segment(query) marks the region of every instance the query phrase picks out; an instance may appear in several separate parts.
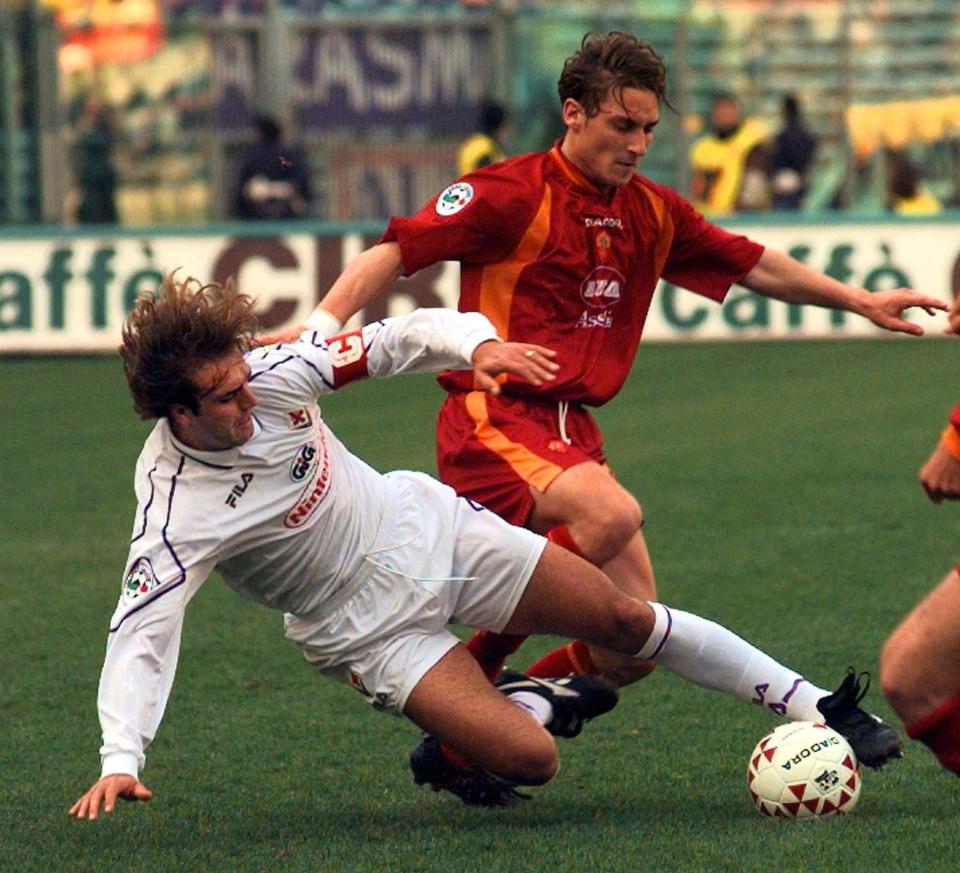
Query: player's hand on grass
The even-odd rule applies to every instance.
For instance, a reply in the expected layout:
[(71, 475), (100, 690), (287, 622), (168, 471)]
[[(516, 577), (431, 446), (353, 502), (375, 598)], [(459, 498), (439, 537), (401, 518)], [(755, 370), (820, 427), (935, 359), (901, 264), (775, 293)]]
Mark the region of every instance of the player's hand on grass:
[(920, 471), (919, 480), (930, 500), (938, 504), (945, 500), (960, 500), (960, 463), (948, 451), (942, 444), (938, 444)]
[(922, 327), (903, 318), (903, 314), (906, 309), (917, 307), (924, 309), (929, 315), (934, 315), (937, 310), (947, 310), (947, 304), (939, 299), (917, 293), (907, 288), (900, 288), (887, 291), (872, 293), (865, 300), (863, 314), (875, 324), (888, 330), (904, 332), (921, 336), (924, 332)]
[(102, 804), (104, 812), (109, 813), (113, 812), (117, 798), (133, 801), (149, 801), (153, 796), (151, 791), (134, 777), (127, 774), (114, 774), (103, 777), (93, 784), (90, 789), (81, 796), (68, 811), (69, 815), (82, 819), (96, 820)]
[(543, 346), (525, 343), (487, 341), (477, 346), (473, 354), (474, 376), (475, 387), (495, 395), (500, 393), (500, 387), (496, 377), (502, 374), (515, 375), (536, 386), (555, 379), (560, 366), (555, 362), (556, 352)]

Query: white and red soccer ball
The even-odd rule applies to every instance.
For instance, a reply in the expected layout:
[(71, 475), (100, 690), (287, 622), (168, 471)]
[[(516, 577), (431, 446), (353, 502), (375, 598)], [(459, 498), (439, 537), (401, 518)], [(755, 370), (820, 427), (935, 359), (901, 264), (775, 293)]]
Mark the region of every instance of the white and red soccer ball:
[(807, 722), (791, 722), (777, 727), (760, 740), (751, 755), (748, 766), (748, 787), (756, 808), (764, 815), (804, 820), (810, 820), (851, 812), (856, 805), (861, 789), (861, 773), (855, 754), (846, 739), (823, 723)]

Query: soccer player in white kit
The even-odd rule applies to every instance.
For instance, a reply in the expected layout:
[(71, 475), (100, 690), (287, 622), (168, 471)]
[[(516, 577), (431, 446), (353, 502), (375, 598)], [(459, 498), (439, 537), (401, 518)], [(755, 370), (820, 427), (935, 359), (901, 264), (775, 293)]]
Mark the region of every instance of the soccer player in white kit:
[[(497, 691), (446, 626), (451, 621), (508, 633), (552, 633), (587, 639), (642, 660), (652, 659), (690, 681), (759, 703), (791, 719), (830, 718), (831, 696), (724, 628), (688, 613), (635, 599), (619, 591), (599, 569), (530, 531), (512, 526), (423, 473), (378, 473), (345, 449), (322, 420), (316, 398), (356, 379), (472, 366), (478, 387), (497, 392), (497, 375), (510, 372), (537, 384), (553, 377), (555, 353), (534, 344), (501, 342), (483, 314), (424, 309), (327, 340), (309, 329), (295, 343), (247, 351), (255, 324), (252, 300), (228, 288), (167, 280), (157, 295), (138, 300), (124, 330), (121, 354), (136, 410), (145, 418), (159, 418), (137, 461), (135, 484), (138, 504), (119, 603), (112, 618), (97, 702), (103, 734), (101, 777), (71, 806), (70, 815), (92, 819), (113, 808), (117, 797), (147, 801), (152, 795), (138, 778), (171, 691), (186, 605), (215, 568), (237, 593), (285, 613), (285, 633), (320, 672), (350, 683), (377, 708), (407, 716), (471, 765), (459, 775), (438, 774), (437, 781), (469, 803), (499, 803), (511, 798), (490, 785), (544, 784), (559, 767), (553, 735), (575, 735), (585, 720), (614, 706), (617, 694), (597, 677), (513, 681)], [(832, 717), (852, 742), (900, 744), (893, 730), (845, 699)]]

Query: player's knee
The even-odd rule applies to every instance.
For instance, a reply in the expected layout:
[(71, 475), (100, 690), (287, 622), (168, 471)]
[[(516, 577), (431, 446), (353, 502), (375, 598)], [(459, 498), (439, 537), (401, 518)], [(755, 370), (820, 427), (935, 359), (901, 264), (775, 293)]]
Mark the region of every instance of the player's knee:
[(653, 614), (648, 604), (627, 595), (617, 597), (612, 606), (614, 636), (610, 647), (626, 654), (633, 654), (641, 650), (647, 641), (654, 626)]
[(591, 518), (595, 542), (595, 550), (602, 553), (606, 561), (620, 553), (641, 526), (643, 519), (641, 507), (634, 497), (621, 489), (612, 498), (596, 502), (591, 511)]
[(559, 768), (559, 760), (556, 746), (552, 738), (544, 730), (536, 740), (527, 740), (511, 750), (510, 758), (503, 775), (519, 784), (532, 786), (545, 784), (554, 776)]
[(901, 718), (906, 720), (914, 709), (917, 685), (914, 669), (916, 659), (902, 636), (894, 635), (886, 641), (881, 651), (879, 659), (879, 676), (882, 692), (893, 709)]

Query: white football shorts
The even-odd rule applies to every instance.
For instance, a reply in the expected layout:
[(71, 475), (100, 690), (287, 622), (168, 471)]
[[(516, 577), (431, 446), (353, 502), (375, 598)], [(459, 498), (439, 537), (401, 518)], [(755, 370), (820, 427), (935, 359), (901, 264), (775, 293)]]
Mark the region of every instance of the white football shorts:
[(422, 473), (398, 472), (388, 474), (389, 507), (372, 550), (365, 555), (364, 569), (355, 581), (332, 599), (328, 613), (318, 620), (285, 615), (285, 634), (300, 646), (307, 660), (324, 674), (353, 685), (377, 708), (401, 715), (408, 696), (423, 676), (460, 640), (445, 627), (451, 622), (500, 632), (512, 616), (547, 542), (543, 537), (511, 525), (483, 507), (457, 496), (451, 488)]

